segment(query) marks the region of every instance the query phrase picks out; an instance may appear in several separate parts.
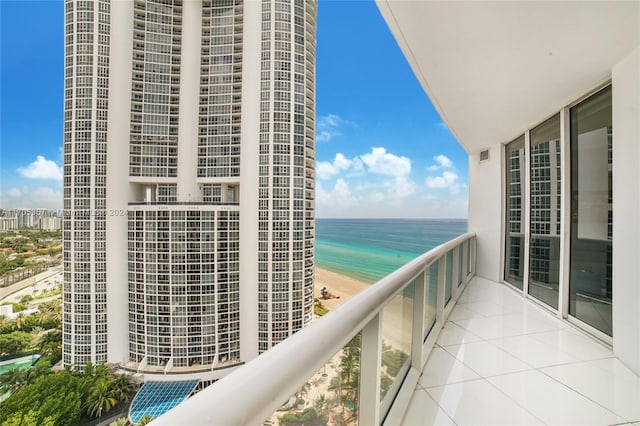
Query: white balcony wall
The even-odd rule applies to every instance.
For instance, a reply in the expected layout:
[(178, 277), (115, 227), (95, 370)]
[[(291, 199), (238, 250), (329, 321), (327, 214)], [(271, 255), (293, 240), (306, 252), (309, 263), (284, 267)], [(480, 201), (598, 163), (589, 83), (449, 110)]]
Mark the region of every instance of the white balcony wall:
[(503, 212), (504, 182), (502, 174), (503, 167), (501, 141), (496, 141), (494, 145), (489, 148), (489, 159), (481, 162), (479, 151), (469, 154), (469, 196), (468, 227), (469, 232), (474, 232), (477, 236), (477, 252), (476, 275), (493, 281), (500, 282), (503, 276), (502, 271), (502, 264), (504, 240), (502, 236), (503, 220)]
[(614, 353), (628, 366), (640, 375), (640, 282), (638, 265), (640, 265), (640, 172), (640, 160), (640, 48), (636, 48), (630, 55), (614, 66), (612, 71), (613, 129), (613, 280), (613, 321)]

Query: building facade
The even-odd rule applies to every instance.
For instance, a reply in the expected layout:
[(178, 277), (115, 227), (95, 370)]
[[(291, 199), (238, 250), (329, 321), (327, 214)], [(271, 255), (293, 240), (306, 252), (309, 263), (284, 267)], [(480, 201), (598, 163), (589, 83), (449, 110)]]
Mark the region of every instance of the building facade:
[(64, 222), (63, 360), (65, 365), (114, 362), (143, 373), (184, 373), (216, 378), (288, 337), (312, 321), (313, 289), (315, 120), (315, 41), (317, 6), (314, 0), (224, 1), (137, 0), (120, 2), (66, 0), (65, 9)]

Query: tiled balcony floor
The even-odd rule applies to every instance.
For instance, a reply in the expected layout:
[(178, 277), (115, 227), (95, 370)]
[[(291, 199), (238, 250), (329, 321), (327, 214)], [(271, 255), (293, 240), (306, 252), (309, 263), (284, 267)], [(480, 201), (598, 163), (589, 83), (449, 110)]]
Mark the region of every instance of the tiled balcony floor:
[(523, 424), (586, 425), (640, 424), (640, 378), (615, 358), (611, 350), (551, 314), (531, 301), (526, 300), (504, 285), (475, 277), (460, 298), (444, 327), (427, 362), (404, 417), (403, 425), (457, 424), (462, 425), (519, 425)]

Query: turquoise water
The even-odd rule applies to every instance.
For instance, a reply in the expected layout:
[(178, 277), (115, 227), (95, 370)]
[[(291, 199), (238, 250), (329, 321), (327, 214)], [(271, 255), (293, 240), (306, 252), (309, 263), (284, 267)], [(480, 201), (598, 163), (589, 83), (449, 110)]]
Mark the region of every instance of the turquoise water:
[(387, 275), (423, 253), (467, 231), (467, 220), (399, 219), (316, 219), (316, 266), (346, 275), (367, 283), (373, 283)]
[[(39, 354), (34, 356), (24, 357), (19, 358), (15, 361), (6, 363), (0, 366), (0, 375), (14, 369), (23, 370), (28, 368), (39, 358)], [(0, 402), (6, 400), (10, 396), (10, 392), (8, 391), (3, 394), (0, 394)]]
[(10, 370), (17, 369), (21, 370), (29, 367), (33, 364), (34, 360), (34, 359), (30, 358), (28, 359), (23, 359), (19, 361), (7, 364), (0, 366), (0, 374), (2, 374)]

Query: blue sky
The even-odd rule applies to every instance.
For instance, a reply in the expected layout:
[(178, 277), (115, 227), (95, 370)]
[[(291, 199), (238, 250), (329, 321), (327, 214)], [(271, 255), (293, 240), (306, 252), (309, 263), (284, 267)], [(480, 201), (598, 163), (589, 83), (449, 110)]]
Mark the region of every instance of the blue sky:
[[(467, 216), (467, 156), (446, 128), (421, 88), (373, 1), (319, 1), (317, 49), (317, 179), (316, 204), (318, 217), (361, 217), (460, 218)], [(36, 207), (61, 208), (63, 75), (63, 1), (2, 1), (0, 5), (1, 21), (0, 204), (2, 208)]]

